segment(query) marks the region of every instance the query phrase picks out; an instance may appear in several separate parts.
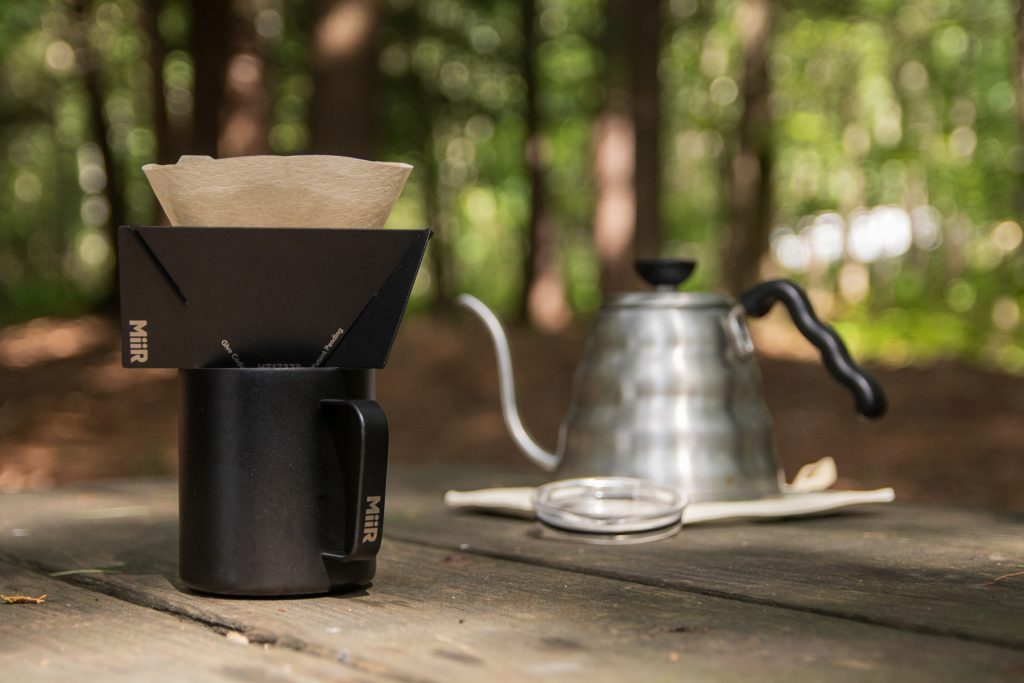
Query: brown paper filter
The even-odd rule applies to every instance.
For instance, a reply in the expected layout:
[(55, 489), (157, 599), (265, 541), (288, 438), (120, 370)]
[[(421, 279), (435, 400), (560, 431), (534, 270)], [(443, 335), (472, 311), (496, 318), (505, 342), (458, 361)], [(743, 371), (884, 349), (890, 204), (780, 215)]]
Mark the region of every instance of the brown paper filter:
[(383, 227), (412, 169), (407, 163), (375, 162), (339, 156), (314, 155), (302, 156), (268, 156), (215, 159), (210, 157), (184, 156), (174, 165), (145, 165), (143, 169), (155, 194), (172, 225), (198, 227), (344, 227), (377, 228)]

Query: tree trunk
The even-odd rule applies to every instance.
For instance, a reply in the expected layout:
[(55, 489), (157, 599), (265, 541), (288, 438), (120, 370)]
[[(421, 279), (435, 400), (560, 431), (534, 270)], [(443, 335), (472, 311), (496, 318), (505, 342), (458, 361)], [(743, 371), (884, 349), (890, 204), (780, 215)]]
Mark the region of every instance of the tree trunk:
[(428, 106), (422, 106), (421, 111), (425, 121), (423, 139), (422, 158), (424, 211), (429, 225), (434, 233), (429, 245), (428, 255), (430, 259), (428, 263), (432, 286), (432, 297), (431, 306), (436, 313), (448, 310), (453, 296), (453, 282), (450, 225), (447, 215), (443, 208), (438, 160), (435, 149), (434, 111)]
[[(1016, 37), (1015, 76), (1018, 134), (1019, 145), (1024, 139), (1024, 2), (1019, 2), (1017, 6), (1016, 19)], [(1024, 171), (1017, 171), (1018, 180), (1017, 185), (1018, 189), (1014, 194), (1014, 208), (1019, 222), (1024, 223)]]
[(374, 150), (374, 111), (377, 55), (374, 37), (380, 18), (379, 0), (315, 0), (316, 18), (312, 33), (311, 66), (314, 88), (310, 104), (311, 152), (346, 155), (362, 158), (372, 158)]
[(255, 22), (259, 7), (259, 0), (235, 0), (235, 13), (232, 19), (231, 38), (232, 51), (228, 62), (221, 116), (222, 127), (220, 131), (217, 148), (219, 156), (227, 157), (269, 153), (270, 114), (272, 105), (267, 80), (263, 41), (256, 30)]
[(607, 98), (604, 110), (596, 122), (594, 133), (594, 179), (596, 195), (593, 234), (599, 263), (602, 290), (606, 293), (630, 289), (635, 281), (632, 267), (636, 218), (636, 194), (633, 180), (635, 163), (635, 133), (629, 105), (628, 70), (628, 35), (623, 29), (629, 25), (633, 4), (627, 0), (607, 0), (605, 41)]
[(187, 151), (191, 154), (217, 156), (221, 127), (221, 106), (224, 98), (229, 52), (229, 33), (231, 29), (231, 3), (225, 0), (192, 0), (191, 49), (194, 71), (193, 106), (191, 142)]
[[(104, 193), (110, 211), (107, 223), (107, 234), (116, 262), (117, 254), (117, 228), (126, 223), (125, 202), (116, 161), (111, 144), (109, 127), (105, 112), (104, 94), (100, 78), (98, 62), (89, 42), (89, 30), (90, 18), (86, 0), (75, 0), (72, 6), (75, 18), (73, 32), (78, 62), (87, 96), (93, 136), (102, 156), (106, 178)], [(113, 267), (107, 287), (107, 293), (99, 303), (100, 310), (111, 312), (116, 310), (118, 299), (116, 282), (117, 272)]]
[(662, 236), (660, 204), (661, 177), (660, 136), (660, 91), (659, 68), (661, 40), (661, 10), (659, 0), (636, 0), (633, 4), (631, 35), (631, 84), (635, 148), (635, 166), (634, 179), (636, 198), (636, 221), (635, 254), (644, 257), (657, 257), (660, 251)]
[[(156, 144), (155, 161), (161, 164), (173, 163), (176, 157), (175, 152), (172, 148), (170, 126), (167, 110), (163, 72), (166, 52), (158, 24), (159, 16), (164, 0), (146, 0), (140, 12), (141, 25), (148, 42), (147, 60), (150, 72), (150, 104), (152, 111), (152, 123)], [(152, 220), (153, 225), (166, 225), (168, 221), (158, 201), (153, 201)]]
[(721, 267), (723, 284), (735, 294), (759, 279), (760, 263), (768, 249), (772, 215), (771, 173), (772, 169), (771, 118), (769, 102), (770, 84), (767, 69), (768, 54), (771, 31), (771, 0), (740, 0), (735, 17), (740, 43), (743, 69), (741, 88), (744, 103), (737, 133), (737, 148), (729, 169), (728, 206), (728, 229)]
[(632, 267), (636, 256), (654, 257), (659, 254), (662, 238), (660, 203), (661, 179), (660, 141), (660, 88), (658, 72), (661, 42), (661, 4), (659, 0), (607, 0), (606, 61), (607, 104), (595, 127), (595, 147), (594, 170), (597, 195), (595, 213), (594, 238), (600, 264), (602, 289), (606, 293), (633, 289), (640, 285)]
[(146, 0), (140, 13), (142, 28), (147, 38), (148, 44), (147, 60), (150, 72), (150, 95), (152, 111), (152, 122), (156, 146), (156, 161), (161, 164), (172, 163), (174, 159), (170, 141), (170, 128), (166, 104), (163, 71), (166, 52), (159, 30), (158, 21), (164, 0)]
[(636, 210), (636, 200), (633, 182), (635, 144), (630, 117), (622, 111), (606, 110), (599, 119), (595, 127), (594, 176), (596, 196), (594, 224), (594, 241), (599, 261), (602, 291), (606, 294), (631, 289), (634, 277), (632, 268)]
[(529, 174), (531, 189), (529, 220), (523, 268), (523, 284), (520, 305), (520, 316), (539, 329), (552, 332), (564, 329), (571, 319), (571, 311), (567, 300), (565, 286), (559, 262), (559, 226), (548, 207), (543, 153), (538, 110), (538, 87), (535, 63), (536, 37), (536, 0), (524, 0), (521, 6), (522, 27), (524, 40), (522, 64), (526, 92), (525, 120), (527, 132), (525, 159)]

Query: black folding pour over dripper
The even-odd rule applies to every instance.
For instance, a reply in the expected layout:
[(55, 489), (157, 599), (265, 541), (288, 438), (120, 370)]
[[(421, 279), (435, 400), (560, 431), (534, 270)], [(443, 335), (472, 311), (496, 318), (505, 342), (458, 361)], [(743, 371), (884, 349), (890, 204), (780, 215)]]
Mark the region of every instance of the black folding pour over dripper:
[(119, 232), (123, 364), (127, 367), (179, 367), (180, 571), (182, 582), (192, 590), (223, 595), (272, 596), (314, 594), (366, 585), (372, 580), (383, 524), (388, 428), (384, 413), (373, 399), (373, 368), (384, 367), (431, 231), (374, 229), (122, 227)]
[(246, 228), (122, 227), (119, 232), (122, 350), (124, 367), (308, 367), (383, 368), (431, 233), (427, 230), (300, 228)]

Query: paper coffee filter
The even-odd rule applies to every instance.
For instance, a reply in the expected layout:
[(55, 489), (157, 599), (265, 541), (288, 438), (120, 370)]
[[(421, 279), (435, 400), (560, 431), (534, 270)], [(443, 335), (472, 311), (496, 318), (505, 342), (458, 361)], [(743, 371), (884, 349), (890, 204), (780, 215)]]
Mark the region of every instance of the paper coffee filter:
[(407, 163), (377, 162), (345, 157), (321, 155), (293, 156), (274, 156), (266, 155), (220, 159), (184, 155), (176, 165), (144, 165), (143, 170), (171, 225), (197, 227), (342, 227), (377, 228), (383, 227), (412, 169)]

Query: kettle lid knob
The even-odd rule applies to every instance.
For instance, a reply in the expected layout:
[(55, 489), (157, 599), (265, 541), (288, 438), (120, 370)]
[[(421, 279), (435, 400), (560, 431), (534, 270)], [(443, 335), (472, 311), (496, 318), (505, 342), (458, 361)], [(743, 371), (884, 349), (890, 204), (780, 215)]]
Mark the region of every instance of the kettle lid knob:
[(637, 259), (634, 264), (636, 272), (648, 283), (660, 289), (673, 290), (689, 278), (697, 267), (696, 260), (661, 258), (659, 259)]

